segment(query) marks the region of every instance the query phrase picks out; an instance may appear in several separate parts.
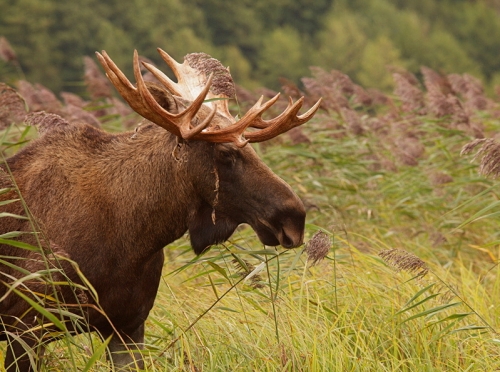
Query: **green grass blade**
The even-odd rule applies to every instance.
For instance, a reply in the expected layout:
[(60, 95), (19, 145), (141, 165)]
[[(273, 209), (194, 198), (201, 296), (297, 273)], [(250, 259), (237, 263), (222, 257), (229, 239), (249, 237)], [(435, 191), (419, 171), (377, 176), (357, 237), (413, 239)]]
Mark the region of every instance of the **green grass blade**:
[(63, 323), (53, 314), (38, 303), (27, 296), (20, 291), (16, 289), (13, 289), (13, 292), (23, 299), (35, 310), (43, 317), (46, 318), (58, 328), (62, 331), (66, 332), (66, 328)]
[(430, 315), (432, 314), (433, 315), (438, 313), (444, 310), (452, 307), (457, 306), (462, 304), (461, 302), (457, 302), (455, 303), (447, 304), (435, 307), (431, 309), (429, 309), (414, 315), (404, 320), (401, 324), (403, 324), (411, 320)]
[(88, 372), (102, 356), (106, 351), (106, 349), (108, 345), (111, 340), (112, 336), (109, 336), (93, 353), (91, 357), (87, 362), (85, 366), (82, 371), (83, 372)]

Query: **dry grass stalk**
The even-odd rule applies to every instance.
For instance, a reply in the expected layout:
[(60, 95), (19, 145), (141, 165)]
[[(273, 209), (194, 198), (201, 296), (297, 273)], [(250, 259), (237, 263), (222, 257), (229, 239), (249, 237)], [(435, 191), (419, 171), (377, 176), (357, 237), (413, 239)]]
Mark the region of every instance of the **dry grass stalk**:
[(129, 106), (119, 99), (115, 97), (110, 98), (106, 99), (106, 102), (112, 106), (108, 108), (94, 113), (96, 117), (107, 115), (117, 115), (122, 118), (123, 126), (126, 128), (130, 128), (138, 124), (139, 117)]
[(461, 104), (457, 97), (450, 94), (446, 95), (437, 89), (430, 89), (427, 94), (427, 105), (429, 112), (438, 118), (449, 116), (453, 117), (453, 122), (467, 122), (468, 118), (463, 111)]
[(435, 71), (423, 65), (420, 69), (423, 77), (425, 87), (426, 87), (427, 91), (436, 90), (441, 92), (445, 95), (451, 92), (451, 87), (449, 83), (446, 78)]
[(287, 350), (286, 350), (284, 345), (282, 344), (280, 344), (280, 356), (281, 366), (283, 367), (287, 366), (288, 363), (290, 359), (287, 354)]
[(250, 103), (254, 102), (259, 98), (256, 94), (249, 90), (237, 84), (235, 86), (236, 92), (236, 96), (239, 103)]
[(4, 83), (0, 83), (0, 129), (3, 129), (10, 125), (14, 123), (19, 123), (23, 121), (26, 114), (25, 102), (21, 96), (12, 88)]
[(88, 124), (97, 128), (101, 127), (100, 123), (94, 115), (80, 107), (76, 106), (72, 104), (70, 104), (64, 107), (64, 117), (71, 123), (83, 123)]
[[(256, 268), (255, 266), (246, 260), (240, 258), (236, 259), (235, 257), (232, 261), (238, 273), (242, 277), (246, 277), (250, 275)], [(265, 287), (262, 283), (262, 278), (258, 273), (249, 278), (251, 287), (256, 289)]]
[(379, 256), (391, 267), (399, 271), (405, 271), (409, 273), (413, 274), (420, 278), (424, 277), (428, 272), (429, 270), (425, 262), (412, 253), (406, 251), (401, 249), (390, 249), (379, 252)]
[(304, 92), (292, 81), (284, 78), (280, 78), (279, 80), (281, 84), (281, 89), (283, 92), (285, 97), (290, 97), (297, 100), (303, 97), (304, 101), (303, 108), (307, 109), (313, 106), (317, 101), (312, 97), (308, 95)]
[(500, 174), (500, 144), (493, 139), (486, 139), (477, 139), (472, 141), (467, 144), (462, 148), (461, 155), (465, 155), (470, 154), (473, 150), (479, 146), (479, 149), (473, 157), (473, 161), (480, 157), (481, 157), (479, 172), (485, 176), (489, 176), (498, 177)]
[(453, 182), (453, 177), (448, 174), (441, 172), (435, 172), (429, 175), (429, 179), (432, 185), (435, 186), (439, 186), (444, 184)]
[[(30, 112), (43, 112), (55, 114), (64, 118), (70, 123), (80, 124), (84, 123), (89, 124), (95, 127), (101, 127), (99, 122), (94, 114), (84, 109), (87, 104), (83, 99), (71, 93), (61, 93), (66, 105), (63, 105), (51, 91), (39, 84), (34, 85), (22, 80), (18, 82), (18, 89), (20, 93), (25, 99)], [(115, 110), (113, 107), (106, 110)], [(23, 118), (26, 113), (24, 112)]]
[(313, 236), (306, 244), (305, 249), (306, 254), (309, 261), (311, 261), (311, 265), (314, 265), (325, 258), (328, 254), (332, 246), (332, 241), (330, 236), (323, 231), (319, 230)]
[(408, 78), (408, 74), (404, 74), (397, 72), (399, 73), (393, 73), (393, 78), (395, 83), (395, 87), (394, 94), (401, 100), (402, 104), (401, 109), (405, 112), (412, 113), (416, 113), (420, 115), (425, 114), (425, 109), (424, 96), (423, 92), (419, 88), (417, 84), (419, 83), (409, 77)]
[(294, 82), (288, 79), (281, 77), (279, 79), (281, 86), (282, 91), (283, 91), (286, 96), (289, 96), (295, 99), (299, 99), (301, 97), (305, 95)]
[(374, 99), (365, 89), (360, 86), (354, 83), (353, 88), (353, 102), (361, 106), (370, 106), (374, 103)]
[(432, 246), (436, 248), (437, 247), (441, 246), (448, 243), (448, 241), (445, 236), (441, 233), (436, 231), (437, 232), (433, 232), (430, 236), (430, 239), (432, 243)]
[(330, 73), (331, 78), (332, 77), (333, 81), (333, 85), (342, 93), (348, 96), (350, 96), (354, 93), (355, 89), (355, 85), (352, 81), (349, 76), (337, 70), (331, 70)]
[(47, 131), (66, 127), (70, 125), (67, 121), (60, 116), (56, 114), (48, 113), (42, 111), (42, 112), (29, 113), (26, 117), (26, 124), (37, 127), (40, 134), (42, 134)]
[(342, 118), (343, 118), (347, 125), (347, 128), (349, 132), (355, 135), (360, 135), (364, 133), (364, 130), (362, 124), (361, 119), (357, 112), (349, 108), (342, 108), (341, 111)]
[(375, 88), (369, 88), (365, 91), (369, 94), (373, 101), (373, 105), (377, 105), (384, 106), (386, 105), (391, 106), (392, 109), (394, 106), (393, 100), (387, 95), (385, 94), (381, 91)]
[[(268, 115), (273, 117), (279, 114), (285, 110), (288, 105), (288, 99), (283, 96), (285, 95), (280, 95), (278, 101), (267, 110), (264, 116)], [(257, 93), (257, 97), (264, 96), (264, 102), (272, 98), (278, 94), (278, 92), (274, 90), (265, 87), (261, 87), (255, 90), (256, 95)], [(255, 102), (254, 100), (251, 104), (253, 105)]]
[(408, 135), (396, 139), (395, 145), (396, 143), (396, 155), (401, 162), (406, 165), (410, 166), (414, 166), (418, 165), (418, 160), (424, 155), (425, 151), (425, 147), (418, 138)]
[(6, 62), (10, 62), (17, 61), (17, 56), (15, 52), (8, 41), (5, 37), (1, 36), (0, 39), (0, 59), (4, 60)]
[(197, 367), (193, 362), (192, 358), (188, 353), (184, 351), (183, 355), (184, 357), (183, 361), (184, 363), (185, 369), (187, 369), (191, 372), (201, 372), (200, 368)]
[(84, 80), (88, 91), (92, 99), (97, 100), (103, 98), (107, 98), (112, 97), (112, 90), (110, 84), (108, 80), (97, 66), (93, 59), (85, 55), (84, 60)]
[(447, 78), (454, 93), (461, 96), (465, 102), (465, 107), (469, 115), (478, 110), (485, 110), (492, 107), (495, 104), (489, 99), (485, 95), (483, 86), (480, 80), (468, 74), (458, 75), (460, 74), (449, 74)]
[(60, 114), (62, 110), (62, 105), (55, 95), (50, 90), (39, 84), (33, 85), (26, 81), (22, 80), (17, 82), (18, 91), (24, 99), (25, 99), (30, 111), (34, 112), (37, 111), (45, 111)]
[(458, 95), (459, 94), (465, 96), (467, 93), (468, 89), (467, 84), (465, 80), (462, 75), (458, 74), (448, 74), (447, 77), (453, 92)]
[(83, 99), (79, 96), (75, 94), (67, 92), (61, 92), (60, 95), (63, 100), (65, 106), (66, 105), (72, 105), (83, 108), (84, 107), (89, 103)]
[(468, 74), (464, 74), (463, 76), (468, 88), (466, 97), (467, 99), (467, 104), (471, 110), (484, 110), (488, 108), (490, 104), (489, 100), (486, 97), (484, 93), (484, 89), (481, 81), (473, 76)]
[(312, 142), (308, 136), (304, 133), (301, 127), (296, 127), (287, 132), (287, 133), (293, 145), (302, 144), (309, 144)]
[[(323, 92), (323, 88), (319, 82), (316, 79), (308, 77), (302, 77), (301, 80), (305, 88), (308, 95), (314, 99), (322, 97)], [(322, 105), (325, 106), (325, 102), (322, 102)]]
[(354, 93), (354, 85), (348, 76), (338, 71), (333, 70), (329, 73), (319, 67), (312, 66), (310, 69), (313, 76), (312, 78), (305, 77), (301, 79), (308, 94), (315, 98), (323, 97), (322, 107), (340, 112), (340, 108), (349, 108), (349, 102), (345, 95), (349, 96)]
[(472, 125), (470, 117), (476, 109), (468, 109), (463, 103), (456, 95), (459, 90), (463, 96), (468, 94), (469, 88), (465, 80), (461, 77), (458, 79), (449, 75), (445, 77), (426, 67), (422, 67), (421, 70), (423, 74), (425, 85), (427, 89), (427, 103), (428, 111), (436, 117), (441, 118), (449, 117), (451, 127), (464, 131), (472, 135), (481, 136), (482, 130), (476, 125)]
[[(397, 172), (397, 168), (393, 162), (382, 155), (374, 153), (367, 155), (363, 158), (368, 162), (367, 169), (373, 172), (386, 171), (393, 172)], [(378, 189), (378, 184), (375, 182), (367, 184), (369, 185), (367, 186), (373, 189)]]

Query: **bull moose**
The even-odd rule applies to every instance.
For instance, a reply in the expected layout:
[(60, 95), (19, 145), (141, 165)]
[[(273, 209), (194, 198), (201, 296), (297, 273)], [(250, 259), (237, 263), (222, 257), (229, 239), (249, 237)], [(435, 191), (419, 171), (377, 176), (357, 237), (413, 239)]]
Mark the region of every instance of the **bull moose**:
[[(218, 61), (203, 53), (188, 54), (181, 65), (159, 48), (161, 56), (174, 72), (176, 83), (151, 64), (142, 63), (156, 78), (158, 82), (145, 82), (141, 74), (138, 53), (134, 53), (134, 71), (136, 86), (131, 83), (104, 51), (96, 54), (109, 79), (129, 105), (145, 119), (135, 132), (112, 134), (86, 124), (71, 124), (54, 114), (38, 113), (29, 119), (38, 124), (39, 137), (0, 165), (0, 234), (19, 232), (13, 239), (40, 248), (28, 249), (10, 244), (0, 245), (0, 339), (8, 342), (5, 365), (7, 371), (34, 371), (38, 354), (45, 344), (58, 337), (56, 323), (41, 316), (34, 301), (63, 322), (66, 317), (55, 304), (64, 304), (66, 311), (81, 314), (86, 326), (73, 322), (65, 323), (72, 333), (97, 331), (102, 338), (109, 339), (109, 356), (115, 369), (144, 368), (140, 350), (144, 341), (144, 323), (152, 307), (159, 285), (164, 259), (163, 247), (188, 233), (194, 253), (200, 254), (213, 245), (227, 240), (239, 224), (249, 224), (264, 245), (292, 248), (303, 244), (305, 212), (302, 202), (289, 186), (269, 169), (247, 143), (266, 141), (310, 120), (318, 109), (320, 101), (302, 115), (298, 115), (303, 99), (293, 102), (277, 117), (266, 120), (261, 117), (277, 100), (277, 96), (264, 103), (262, 98), (237, 121), (228, 110), (228, 99), (234, 97), (235, 87), (228, 70)], [(42, 279), (50, 273), (51, 281)]]

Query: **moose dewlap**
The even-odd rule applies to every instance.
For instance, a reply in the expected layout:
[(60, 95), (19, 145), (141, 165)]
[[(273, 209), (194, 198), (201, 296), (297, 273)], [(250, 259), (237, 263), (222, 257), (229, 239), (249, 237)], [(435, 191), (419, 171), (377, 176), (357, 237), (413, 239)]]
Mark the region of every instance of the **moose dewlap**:
[(144, 324), (156, 296), (164, 260), (163, 247), (189, 232), (192, 247), (197, 254), (229, 238), (239, 224), (248, 223), (264, 245), (294, 248), (303, 243), (305, 212), (303, 204), (291, 188), (265, 165), (247, 143), (266, 141), (308, 121), (318, 109), (320, 101), (304, 114), (298, 115), (303, 99), (290, 103), (284, 112), (272, 119), (264, 120), (261, 115), (277, 100), (278, 95), (264, 104), (262, 98), (238, 121), (229, 113), (228, 100), (234, 96), (234, 85), (228, 70), (216, 60), (203, 53), (188, 55), (181, 65), (163, 51), (158, 51), (176, 75), (177, 84), (149, 63), (142, 63), (157, 79), (157, 83), (145, 82), (141, 75), (138, 54), (134, 54), (135, 86), (126, 78), (105, 52), (97, 55), (109, 79), (129, 105), (146, 120), (135, 133), (110, 134), (89, 125), (74, 125), (53, 114), (37, 113), (28, 120), (38, 126), (40, 136), (0, 166), (0, 212), (4, 213), (0, 223), (0, 234), (11, 232), (28, 232), (14, 235), (10, 244), (0, 245), (0, 295), (1, 339), (8, 342), (5, 364), (7, 371), (30, 371), (36, 368), (36, 352), (60, 333), (62, 325), (71, 332), (97, 331), (103, 339), (112, 338), (108, 346), (115, 369), (143, 367), (140, 351), (144, 340)]

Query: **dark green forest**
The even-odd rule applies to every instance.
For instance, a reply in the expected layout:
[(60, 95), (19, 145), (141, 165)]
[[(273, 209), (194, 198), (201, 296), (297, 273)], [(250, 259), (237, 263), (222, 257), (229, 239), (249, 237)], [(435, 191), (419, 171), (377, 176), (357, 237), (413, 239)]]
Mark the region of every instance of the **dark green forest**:
[(422, 65), (443, 73), (469, 73), (483, 80), (490, 87), (500, 82), (500, 2), (496, 0), (314, 0), (247, 0), (233, 1), (211, 0), (87, 0), (72, 1), (52, 0), (1, 0), (0, 5), (0, 33), (11, 46), (11, 52), (4, 44), (0, 56), (0, 81), (13, 82), (22, 78), (40, 83), (57, 92), (62, 90), (78, 92), (82, 87), (83, 56), (94, 56), (94, 51), (105, 49), (126, 73), (131, 73), (132, 51), (137, 48), (140, 54), (163, 66), (155, 49), (160, 46), (179, 61), (186, 53), (204, 51), (230, 66), (235, 82), (250, 89), (262, 86), (279, 89), (281, 76), (300, 84), (301, 77), (310, 75), (309, 66), (318, 66), (327, 70), (336, 69), (348, 74), (354, 81), (366, 87), (374, 87), (384, 90), (392, 89), (391, 71), (403, 68), (418, 75)]

